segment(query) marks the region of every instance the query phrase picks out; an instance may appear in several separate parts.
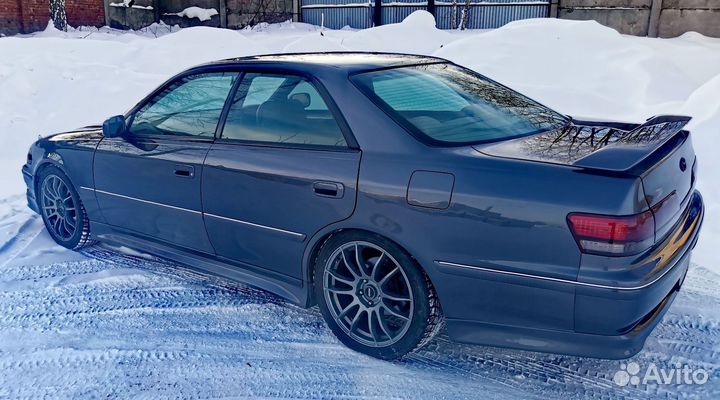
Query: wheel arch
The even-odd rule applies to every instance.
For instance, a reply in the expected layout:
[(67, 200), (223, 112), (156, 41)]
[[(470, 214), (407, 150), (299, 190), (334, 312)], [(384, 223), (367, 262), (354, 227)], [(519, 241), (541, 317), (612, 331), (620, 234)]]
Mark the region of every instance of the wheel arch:
[(70, 182), (75, 188), (77, 191), (77, 186), (70, 175), (67, 170), (62, 163), (56, 161), (48, 158), (43, 158), (40, 162), (34, 169), (33, 178), (33, 186), (34, 194), (36, 194), (40, 183), (39, 177), (43, 171), (49, 168), (54, 167), (58, 169), (67, 177)]
[(302, 273), (303, 279), (307, 284), (307, 302), (306, 306), (310, 307), (316, 304), (313, 288), (314, 284), (313, 275), (314, 264), (324, 244), (333, 237), (341, 233), (350, 232), (360, 232), (379, 236), (392, 242), (406, 252), (415, 262), (420, 271), (425, 275), (432, 286), (435, 287), (431, 277), (427, 270), (408, 247), (396, 239), (385, 234), (374, 231), (370, 229), (348, 225), (349, 226), (341, 226), (333, 225), (322, 230), (311, 238), (306, 250), (303, 261), (303, 269)]

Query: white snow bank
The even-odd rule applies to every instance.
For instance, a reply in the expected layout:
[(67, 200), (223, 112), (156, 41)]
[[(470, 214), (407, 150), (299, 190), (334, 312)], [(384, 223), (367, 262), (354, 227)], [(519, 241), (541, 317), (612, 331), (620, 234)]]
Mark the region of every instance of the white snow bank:
[(438, 50), (444, 45), (457, 38), (449, 32), (437, 29), (433, 15), (426, 11), (417, 11), (409, 15), (401, 24), (389, 24), (358, 31), (354, 34), (347, 37), (342, 43), (347, 49), (366, 51), (394, 52), (403, 53), (430, 54)]
[(149, 10), (153, 10), (155, 9), (151, 6), (144, 6), (135, 4), (131, 4), (131, 0), (122, 0), (124, 1), (119, 3), (111, 2), (108, 6), (115, 7), (119, 7), (130, 8), (128, 7), (139, 9)]
[(698, 158), (698, 186), (704, 196), (706, 207), (706, 216), (701, 239), (693, 257), (694, 262), (713, 268), (716, 272), (720, 270), (720, 110), (720, 73), (711, 80), (693, 92), (678, 114), (685, 114), (694, 116), (688, 127), (693, 133), (693, 142)]
[[(716, 155), (720, 150), (720, 40), (692, 33), (673, 39), (654, 39), (625, 36), (597, 23), (550, 19), (538, 19), (514, 22), (494, 31), (455, 33), (436, 29), (434, 20), (428, 12), (418, 11), (401, 23), (363, 30), (324, 30), (322, 36), (318, 27), (298, 23), (264, 24), (240, 31), (201, 27), (184, 29), (174, 33), (165, 25), (152, 30), (122, 34), (107, 28), (85, 37), (87, 31), (75, 30), (65, 33), (50, 29), (33, 37), (12, 37), (0, 39), (0, 172), (4, 185), (0, 185), (0, 198), (24, 191), (19, 169), (24, 160), (27, 147), (37, 136), (103, 121), (106, 117), (124, 112), (153, 88), (177, 72), (190, 66), (218, 59), (262, 53), (351, 50), (388, 51), (438, 55), (471, 68), (521, 91), (562, 112), (573, 116), (639, 122), (655, 114), (687, 114), (694, 118), (690, 125), (700, 165), (699, 184), (707, 203), (706, 225), (694, 259), (720, 272), (716, 248), (720, 248), (720, 158)], [(66, 40), (84, 37), (104, 40)]]
[(185, 9), (180, 12), (176, 13), (166, 13), (163, 15), (174, 15), (191, 19), (192, 18), (196, 18), (202, 21), (209, 21), (213, 16), (218, 15), (218, 11), (214, 8), (206, 9), (195, 6), (193, 6)]

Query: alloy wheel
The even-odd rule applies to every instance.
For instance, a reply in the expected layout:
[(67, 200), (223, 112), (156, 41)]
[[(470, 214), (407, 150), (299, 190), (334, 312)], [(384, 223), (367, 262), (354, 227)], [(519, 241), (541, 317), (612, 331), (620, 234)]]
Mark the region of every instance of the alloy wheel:
[(42, 211), (48, 226), (52, 231), (54, 235), (64, 241), (70, 240), (75, 234), (77, 227), (77, 220), (78, 216), (77, 207), (70, 191), (68, 187), (62, 179), (56, 175), (48, 175), (43, 182), (41, 190), (42, 202)]
[(371, 347), (383, 347), (388, 346), (403, 338), (411, 324), (414, 312), (413, 291), (403, 267), (384, 249), (371, 243), (360, 241), (352, 241), (342, 245), (331, 254), (324, 268), (323, 279), (323, 290), (326, 302), (333, 318), (340, 328), (355, 341)]

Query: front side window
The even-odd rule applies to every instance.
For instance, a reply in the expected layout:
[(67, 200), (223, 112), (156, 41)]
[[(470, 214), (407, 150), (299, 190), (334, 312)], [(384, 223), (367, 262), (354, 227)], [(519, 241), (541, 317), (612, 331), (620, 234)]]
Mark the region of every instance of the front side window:
[(182, 78), (168, 86), (144, 105), (135, 115), (129, 130), (129, 134), (142, 136), (153, 135), (183, 136), (190, 137), (213, 137), (225, 102), (238, 73), (212, 73), (193, 75)]
[(225, 139), (274, 144), (291, 144), (340, 147), (347, 147), (346, 142), (338, 124), (323, 98), (312, 83), (302, 77), (290, 75), (250, 73), (244, 75), (229, 111), (221, 137)]
[(471, 71), (450, 64), (438, 63), (397, 68), (357, 74), (351, 80), (368, 96), (402, 125), (433, 144), (447, 145), (476, 144), (530, 135), (562, 127), (567, 121), (566, 117), (514, 91)]

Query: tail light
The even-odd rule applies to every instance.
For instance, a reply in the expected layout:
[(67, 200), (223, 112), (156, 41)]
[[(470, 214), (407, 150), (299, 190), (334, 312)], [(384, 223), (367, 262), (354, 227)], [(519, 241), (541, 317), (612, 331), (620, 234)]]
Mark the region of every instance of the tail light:
[(649, 210), (643, 213), (629, 216), (611, 216), (577, 213), (568, 214), (568, 223), (571, 230), (582, 251), (589, 253), (619, 256), (637, 254), (647, 249), (654, 243), (655, 229), (655, 224), (653, 212)]

